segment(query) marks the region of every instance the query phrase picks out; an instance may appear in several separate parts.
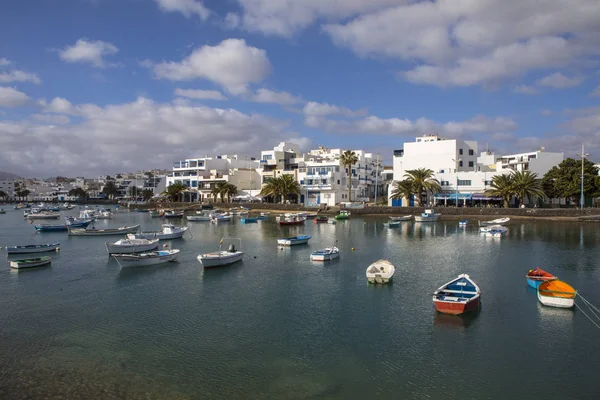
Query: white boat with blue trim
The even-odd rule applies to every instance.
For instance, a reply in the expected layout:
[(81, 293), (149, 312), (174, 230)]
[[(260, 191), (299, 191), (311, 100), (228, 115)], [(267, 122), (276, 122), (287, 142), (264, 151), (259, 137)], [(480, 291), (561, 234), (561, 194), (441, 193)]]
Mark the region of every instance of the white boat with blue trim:
[(289, 237), (287, 238), (277, 239), (278, 245), (283, 246), (290, 246), (303, 244), (307, 244), (308, 242), (311, 238), (311, 236), (307, 235), (298, 235), (300, 236)]

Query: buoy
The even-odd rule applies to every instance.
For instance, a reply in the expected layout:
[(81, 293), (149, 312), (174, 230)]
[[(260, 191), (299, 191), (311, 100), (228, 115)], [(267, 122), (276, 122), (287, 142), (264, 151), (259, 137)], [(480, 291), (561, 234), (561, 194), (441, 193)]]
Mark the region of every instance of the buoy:
[(350, 250), (354, 251), (356, 249), (354, 247)]

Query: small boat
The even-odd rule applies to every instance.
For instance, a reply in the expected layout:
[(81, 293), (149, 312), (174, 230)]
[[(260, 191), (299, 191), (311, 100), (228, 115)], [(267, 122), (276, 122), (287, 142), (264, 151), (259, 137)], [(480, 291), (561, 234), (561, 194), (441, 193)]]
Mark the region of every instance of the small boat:
[(345, 210), (341, 210), (335, 217), (336, 220), (344, 220), (349, 219), (349, 218), (351, 214), (349, 211)]
[(575, 304), (575, 299), (577, 292), (573, 287), (562, 281), (556, 279), (543, 282), (537, 288), (538, 299), (543, 305), (552, 307), (563, 308), (572, 308)]
[(315, 224), (316, 223), (327, 223), (329, 219), (327, 216), (319, 216), (314, 219)]
[(395, 268), (393, 264), (387, 260), (382, 259), (373, 263), (367, 268), (366, 272), (366, 276), (369, 283), (380, 283), (378, 284), (388, 283), (392, 278), (395, 272)]
[(59, 225), (53, 225), (45, 224), (35, 225), (36, 231), (41, 232), (50, 232), (67, 231), (71, 228), (85, 228), (89, 225), (91, 221), (87, 221), (85, 222), (76, 222), (71, 224)]
[(334, 246), (334, 247), (327, 248), (315, 251), (311, 253), (310, 257), (311, 261), (328, 261), (339, 257), (339, 250), (338, 248)]
[(95, 218), (98, 219), (110, 219), (113, 217), (113, 213), (109, 210), (107, 209), (103, 209), (105, 210), (98, 210), (95, 214)]
[(308, 242), (311, 237), (312, 236), (306, 235), (302, 235), (298, 236), (290, 237), (286, 238), (278, 239), (277, 240), (278, 245), (283, 246), (290, 246), (304, 244), (308, 243)]
[(184, 216), (184, 212), (182, 211), (166, 211), (163, 215), (164, 218), (181, 218)]
[(56, 212), (44, 211), (39, 211), (41, 212), (34, 213), (30, 213), (27, 215), (27, 219), (31, 220), (38, 219), (59, 219), (60, 217), (60, 213)]
[(10, 260), (10, 267), (14, 269), (20, 269), (38, 267), (50, 264), (52, 259), (49, 255), (44, 257), (34, 258), (14, 260)]
[(493, 230), (498, 231), (507, 232), (508, 230), (508, 228), (504, 226), (500, 225), (493, 225), (489, 226), (481, 226), (478, 230), (482, 233), (493, 231)]
[(89, 228), (78, 228), (74, 229), (68, 228), (69, 236), (98, 236), (119, 235), (137, 232), (140, 228), (140, 224), (132, 226), (125, 226), (117, 228), (96, 229), (95, 227)]
[(135, 254), (112, 254), (112, 257), (114, 257), (122, 268), (126, 267), (147, 266), (155, 265), (167, 262), (175, 262), (180, 251), (179, 249), (171, 249), (169, 250), (161, 250), (150, 252)]
[(58, 242), (48, 244), (35, 245), (15, 246), (10, 246), (6, 248), (8, 254), (17, 254), (36, 253), (40, 253), (54, 251), (58, 251), (60, 243)]
[(441, 217), (441, 213), (435, 213), (433, 209), (425, 209), (423, 213), (419, 216), (415, 216), (415, 222), (433, 222), (437, 221)]
[(543, 282), (557, 279), (559, 278), (539, 268), (537, 268), (529, 271), (526, 277), (527, 284), (533, 288), (537, 289)]
[(0, 208), (0, 214), (6, 214), (6, 211), (4, 209)]
[(190, 215), (186, 216), (186, 219), (189, 221), (211, 221), (212, 217), (210, 214), (203, 212), (196, 212), (196, 215)]
[(166, 240), (182, 238), (185, 233), (189, 228), (187, 227), (179, 227), (172, 224), (162, 224), (162, 231), (154, 231), (142, 232), (128, 235), (128, 237), (138, 239), (155, 239)]
[(153, 218), (157, 218), (162, 216), (163, 212), (160, 210), (150, 210), (149, 213), (150, 217)]
[(241, 239), (227, 239), (230, 240), (239, 240), (239, 251), (234, 244), (230, 244), (227, 250), (222, 250), (222, 246), (225, 239), (221, 239), (220, 243), (219, 250), (215, 252), (202, 254), (197, 257), (198, 261), (202, 264), (204, 268), (209, 268), (227, 265), (237, 262), (242, 260), (244, 254), (241, 250)]
[(107, 242), (105, 243), (105, 247), (109, 255), (114, 254), (123, 254), (138, 253), (145, 252), (157, 249), (159, 245), (159, 239), (151, 239), (153, 240), (143, 239), (127, 238), (125, 239), (121, 239), (113, 243)]
[(479, 221), (479, 225), (482, 226), (500, 225), (504, 225), (510, 221), (510, 218), (500, 218), (496, 219), (488, 221)]
[(244, 218), (241, 218), (240, 221), (242, 224), (253, 223), (257, 223), (258, 221), (258, 217), (248, 217)]
[(412, 220), (413, 216), (411, 215), (407, 215), (403, 216), (395, 217), (393, 216), (389, 217), (389, 220), (392, 221), (408, 221)]
[(386, 227), (391, 228), (398, 228), (400, 225), (400, 221), (389, 221), (391, 222), (384, 223), (382, 224)]
[(480, 306), (480, 297), (481, 293), (479, 288), (473, 280), (466, 274), (461, 274), (455, 279), (443, 285), (433, 293), (433, 301), (437, 310), (442, 313), (458, 315), (471, 311), (478, 310)]
[(226, 222), (230, 222), (232, 218), (232, 215), (227, 213), (223, 213), (225, 214), (214, 214), (212, 217), (211, 222), (213, 223)]
[(305, 222), (306, 218), (300, 216), (294, 215), (282, 218), (279, 219), (279, 225), (285, 226), (286, 225), (303, 225)]
[(336, 220), (334, 219), (328, 219), (327, 222), (329, 224), (336, 224)]
[(459, 221), (459, 226), (467, 226), (468, 224), (468, 220), (463, 220)]

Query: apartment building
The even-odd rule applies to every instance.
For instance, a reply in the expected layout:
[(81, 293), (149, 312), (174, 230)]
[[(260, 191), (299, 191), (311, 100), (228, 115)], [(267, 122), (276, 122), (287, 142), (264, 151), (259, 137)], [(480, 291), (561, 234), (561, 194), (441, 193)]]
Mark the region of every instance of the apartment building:
[(14, 192), (15, 188), (13, 180), (0, 180), (0, 191), (4, 192), (6, 194), (7, 198), (12, 199), (14, 196)]

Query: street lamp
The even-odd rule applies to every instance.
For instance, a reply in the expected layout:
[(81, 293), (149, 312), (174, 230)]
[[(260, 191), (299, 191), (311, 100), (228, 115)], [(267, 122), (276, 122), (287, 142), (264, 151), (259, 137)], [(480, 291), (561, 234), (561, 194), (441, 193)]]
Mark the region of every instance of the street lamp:
[(377, 206), (377, 195), (378, 177), (379, 159), (379, 154), (377, 154), (376, 167), (376, 171), (375, 188), (374, 205)]
[(459, 183), (458, 174), (458, 165), (461, 160), (462, 162), (462, 159), (458, 158), (460, 159), (453, 159), (451, 160), (455, 162), (456, 184), (456, 205), (454, 206), (458, 207), (458, 181)]
[(582, 149), (581, 153), (576, 154), (582, 158), (581, 171), (581, 189), (580, 206), (582, 210), (584, 207), (584, 163), (585, 157), (589, 155), (589, 153), (584, 153), (584, 145), (582, 142)]

